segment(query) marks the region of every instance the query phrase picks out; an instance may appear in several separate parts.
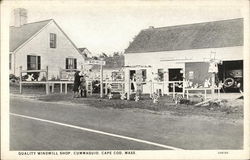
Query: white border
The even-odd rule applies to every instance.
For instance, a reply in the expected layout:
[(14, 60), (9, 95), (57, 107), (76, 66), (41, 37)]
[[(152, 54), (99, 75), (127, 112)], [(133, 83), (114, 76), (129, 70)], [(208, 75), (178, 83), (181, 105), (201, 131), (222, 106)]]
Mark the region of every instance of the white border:
[[(69, 156), (71, 157), (63, 156), (24, 156), (18, 156), (18, 152), (14, 151), (9, 151), (9, 92), (8, 69), (9, 39), (8, 35), (9, 31), (9, 15), (6, 15), (6, 13), (10, 13), (9, 7), (18, 4), (22, 4), (37, 5), (40, 3), (44, 3), (48, 4), (59, 5), (63, 3), (69, 3), (68, 6), (79, 5), (80, 1), (70, 1), (70, 2), (66, 0), (62, 1), (15, 1), (16, 0), (10, 1), (1, 1), (1, 153), (2, 159), (74, 159), (144, 159), (249, 159), (249, 99), (245, 98), (244, 103), (244, 150), (225, 150), (229, 153), (225, 155), (218, 154), (219, 150), (196, 150), (174, 151), (136, 151), (136, 155), (120, 156), (105, 156), (101, 155), (95, 156)], [(85, 5), (89, 5), (90, 7), (97, 4), (104, 7), (109, 6), (119, 6), (128, 5), (133, 6), (142, 5), (156, 7), (160, 5), (172, 6), (188, 8), (188, 7), (207, 6), (231, 6), (238, 5), (242, 6), (242, 13), (244, 17), (244, 38), (244, 86), (245, 90), (244, 91), (245, 97), (249, 97), (249, 74), (250, 76), (249, 67), (250, 66), (249, 61), (249, 6), (250, 8), (249, 1), (245, 0), (232, 1), (228, 0), (224, 1), (200, 1), (196, 0), (178, 1), (179, 2), (173, 1), (115, 1), (108, 0), (104, 1), (84, 1)]]

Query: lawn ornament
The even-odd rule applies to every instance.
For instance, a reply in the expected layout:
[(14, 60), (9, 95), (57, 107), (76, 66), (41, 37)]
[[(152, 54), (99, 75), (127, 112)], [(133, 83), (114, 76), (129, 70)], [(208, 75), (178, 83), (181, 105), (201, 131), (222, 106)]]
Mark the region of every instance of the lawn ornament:
[(192, 88), (193, 88), (193, 82), (191, 81), (187, 82), (190, 84), (188, 86)]
[(134, 99), (135, 99), (136, 102), (138, 102), (140, 97), (137, 95), (136, 95)]
[(206, 79), (204, 83), (204, 87), (207, 88), (211, 85), (210, 80), (211, 79)]
[(34, 79), (33, 74), (27, 76), (29, 77), (25, 80), (28, 81), (33, 81)]
[(183, 98), (182, 95), (179, 94), (175, 94), (175, 98), (174, 96), (173, 100), (175, 103), (176, 104), (180, 104), (180, 102)]
[(126, 98), (126, 92), (124, 93), (120, 93), (121, 97), (120, 98), (121, 100), (125, 100)]
[(158, 98), (159, 100), (159, 94), (158, 94), (154, 92), (152, 95), (153, 103), (158, 103), (159, 102)]
[(109, 93), (108, 96), (109, 99), (112, 99), (113, 95), (114, 94)]
[(198, 88), (199, 86), (199, 84), (197, 82), (194, 86), (194, 88)]
[(189, 80), (184, 79), (183, 86), (185, 88), (191, 87), (189, 85)]

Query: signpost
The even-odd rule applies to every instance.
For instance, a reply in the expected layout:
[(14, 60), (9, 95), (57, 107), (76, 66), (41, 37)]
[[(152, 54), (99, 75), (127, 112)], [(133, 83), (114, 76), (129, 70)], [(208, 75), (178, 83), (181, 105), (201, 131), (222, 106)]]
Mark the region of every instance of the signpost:
[(106, 63), (103, 59), (99, 60), (90, 60), (86, 61), (87, 64), (92, 65), (100, 65), (100, 97), (103, 98), (103, 65), (107, 64)]
[(106, 65), (106, 62), (102, 60), (90, 60), (86, 61), (86, 64), (95, 65), (102, 65), (100, 66), (105, 65)]

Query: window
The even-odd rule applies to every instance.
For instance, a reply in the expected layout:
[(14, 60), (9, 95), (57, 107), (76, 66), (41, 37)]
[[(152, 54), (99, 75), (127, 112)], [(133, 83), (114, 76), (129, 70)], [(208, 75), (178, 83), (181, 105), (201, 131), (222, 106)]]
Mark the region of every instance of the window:
[(129, 74), (130, 72), (130, 80), (132, 80), (134, 75), (135, 75), (136, 71), (134, 70), (130, 70)]
[(37, 56), (27, 55), (27, 69), (30, 70), (40, 70), (41, 66), (40, 68), (41, 64), (41, 60), (40, 56)]
[(143, 81), (146, 81), (147, 78), (146, 69), (142, 69), (142, 75)]
[(56, 34), (52, 33), (50, 33), (50, 48), (56, 48)]
[(77, 69), (77, 59), (75, 58), (66, 58), (66, 69)]
[(158, 77), (159, 81), (163, 81), (164, 79), (164, 73), (163, 69), (158, 69)]
[(9, 69), (13, 68), (12, 67), (12, 54), (9, 54)]

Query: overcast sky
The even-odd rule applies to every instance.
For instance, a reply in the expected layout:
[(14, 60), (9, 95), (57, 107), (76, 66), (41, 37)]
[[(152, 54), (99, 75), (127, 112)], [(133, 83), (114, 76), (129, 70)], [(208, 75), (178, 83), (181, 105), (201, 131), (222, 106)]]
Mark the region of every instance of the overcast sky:
[[(148, 28), (149, 26), (160, 27), (175, 25), (203, 22), (243, 17), (239, 6), (235, 5), (231, 5), (227, 6), (228, 4), (219, 5), (215, 3), (211, 5), (205, 4), (196, 6), (192, 1), (189, 2), (189, 6), (182, 6), (170, 3), (160, 3), (163, 1), (158, 1), (156, 4), (148, 1), (140, 1), (136, 3), (128, 3), (128, 1), (125, 3), (119, 3), (112, 1), (106, 1), (105, 3), (101, 3), (101, 1), (96, 1), (91, 3), (88, 1), (53, 1), (54, 3), (48, 1), (44, 1), (39, 3), (27, 1), (26, 2), (14, 3), (11, 5), (11, 9), (20, 7), (28, 9), (28, 22), (33, 22), (48, 19), (54, 19), (71, 39), (79, 48), (84, 47), (88, 48), (93, 54), (99, 54), (102, 52), (109, 54), (116, 52), (123, 52), (128, 47), (129, 43), (140, 31), (140, 30)], [(11, 18), (10, 24), (12, 22), (13, 16)]]

